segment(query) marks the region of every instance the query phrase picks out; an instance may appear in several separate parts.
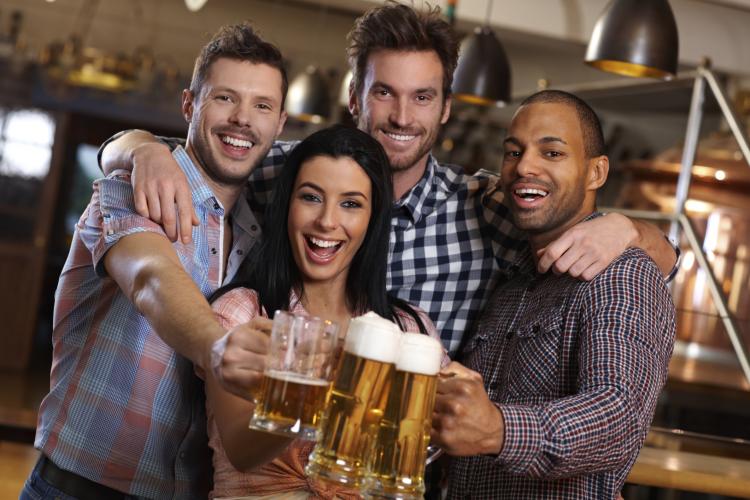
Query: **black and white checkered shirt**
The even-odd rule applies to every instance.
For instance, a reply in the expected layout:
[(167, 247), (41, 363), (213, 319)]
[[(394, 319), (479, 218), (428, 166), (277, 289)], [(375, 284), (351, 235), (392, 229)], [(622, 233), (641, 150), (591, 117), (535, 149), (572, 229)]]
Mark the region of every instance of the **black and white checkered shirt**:
[[(525, 240), (512, 224), (507, 207), (502, 204), (502, 191), (496, 188), (498, 177), (491, 172), (481, 171), (474, 175), (465, 175), (460, 167), (440, 164), (430, 155), (425, 173), (416, 185), (394, 204), (390, 237), (389, 266), (387, 288), (394, 295), (426, 311), (435, 324), (450, 355), (456, 354), (463, 335), (478, 316), (495, 283), (499, 271), (515, 260), (518, 250), (526, 247)], [(296, 143), (278, 141), (251, 177), (249, 201), (254, 210), (261, 213), (270, 192), (272, 183), (288, 152)]]
[[(507, 207), (502, 204), (503, 193), (496, 185), (499, 178), (495, 173), (481, 171), (473, 175), (465, 175), (460, 167), (440, 164), (430, 155), (423, 178), (394, 205), (390, 238), (389, 265), (387, 288), (394, 295), (426, 311), (437, 327), (446, 348), (452, 356), (457, 352), (464, 332), (469, 331), (493, 288), (500, 270), (515, 260), (518, 251), (526, 247), (526, 240), (513, 225)], [(255, 169), (249, 180), (248, 202), (260, 221), (275, 179), (289, 152), (298, 142), (276, 141), (259, 167)], [(171, 145), (182, 144), (181, 140), (161, 138)]]

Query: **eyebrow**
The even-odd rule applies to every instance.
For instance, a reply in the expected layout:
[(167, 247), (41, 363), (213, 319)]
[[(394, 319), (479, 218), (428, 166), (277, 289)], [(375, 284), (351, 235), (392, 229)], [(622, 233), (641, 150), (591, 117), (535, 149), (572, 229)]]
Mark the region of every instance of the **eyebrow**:
[[(235, 95), (241, 94), (236, 90), (230, 87), (224, 86), (217, 86), (209, 89), (209, 94), (222, 93), (229, 93)], [(252, 98), (257, 101), (272, 102), (277, 102), (278, 98), (272, 96), (264, 95), (257, 95)]]
[[(536, 141), (538, 144), (559, 143), (566, 145), (569, 145), (566, 141), (559, 137), (551, 136), (546, 136), (541, 138)], [(523, 147), (521, 143), (516, 137), (510, 136), (503, 141), (503, 145), (506, 145), (508, 143), (515, 145), (519, 147)]]
[[(308, 181), (299, 185), (298, 190), (304, 187), (307, 187), (322, 193), (324, 192), (324, 189), (312, 182)], [(368, 198), (364, 193), (357, 191), (350, 191), (339, 194), (345, 196), (358, 196), (364, 198), (366, 201)]]

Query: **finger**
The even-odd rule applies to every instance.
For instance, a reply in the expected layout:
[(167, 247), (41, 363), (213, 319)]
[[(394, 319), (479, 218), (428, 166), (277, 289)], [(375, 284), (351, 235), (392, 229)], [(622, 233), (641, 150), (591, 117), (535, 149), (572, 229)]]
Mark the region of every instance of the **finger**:
[(176, 208), (174, 200), (174, 193), (171, 188), (171, 186), (162, 186), (160, 190), (160, 203), (162, 214), (162, 226), (169, 239), (173, 242), (177, 240), (178, 231), (176, 225)]
[(179, 221), (179, 232), (182, 242), (186, 244), (190, 243), (192, 236), (192, 232), (193, 220), (197, 220), (192, 203), (192, 199), (188, 191), (178, 188), (175, 193), (175, 198), (177, 209), (177, 213)]
[(273, 327), (273, 320), (263, 317), (259, 316), (254, 318), (246, 324), (248, 327), (262, 331), (262, 332), (270, 335)]
[(135, 208), (138, 215), (148, 218), (149, 216), (149, 210), (146, 196), (142, 188), (134, 187), (134, 198)]
[(607, 267), (607, 264), (601, 261), (595, 261), (581, 273), (580, 278), (585, 281), (590, 281), (592, 280)]
[(545, 273), (549, 271), (553, 265), (572, 245), (572, 239), (567, 233), (562, 236), (548, 245), (539, 257), (537, 266), (539, 273)]
[(159, 198), (159, 194), (156, 186), (148, 185), (145, 190), (147, 200), (148, 208), (148, 218), (157, 223), (157, 224), (161, 224), (161, 208)]
[(596, 262), (595, 255), (592, 253), (586, 253), (581, 255), (576, 261), (572, 263), (567, 272), (571, 276), (575, 278), (580, 278), (583, 272)]
[(575, 262), (582, 258), (583, 254), (583, 249), (579, 246), (572, 246), (556, 260), (552, 266), (552, 271), (557, 275), (568, 273)]

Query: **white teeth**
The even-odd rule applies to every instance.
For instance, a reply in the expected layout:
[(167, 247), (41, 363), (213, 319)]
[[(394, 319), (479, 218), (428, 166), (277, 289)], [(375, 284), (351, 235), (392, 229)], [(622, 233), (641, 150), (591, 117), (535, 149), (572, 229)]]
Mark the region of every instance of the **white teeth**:
[(521, 188), (523, 189), (519, 189), (515, 190), (515, 193), (520, 196), (529, 195), (534, 195), (545, 196), (549, 193), (548, 192), (542, 190), (530, 188)]
[(315, 245), (319, 247), (326, 248), (330, 248), (339, 245), (340, 241), (332, 241), (324, 240), (312, 237), (310, 237), (311, 242)]
[(389, 137), (397, 141), (408, 141), (413, 139), (417, 136), (415, 135), (407, 135), (390, 133), (386, 133)]
[(221, 139), (223, 142), (233, 146), (238, 147), (251, 148), (253, 145), (253, 143), (249, 141), (243, 140), (228, 136), (222, 136)]

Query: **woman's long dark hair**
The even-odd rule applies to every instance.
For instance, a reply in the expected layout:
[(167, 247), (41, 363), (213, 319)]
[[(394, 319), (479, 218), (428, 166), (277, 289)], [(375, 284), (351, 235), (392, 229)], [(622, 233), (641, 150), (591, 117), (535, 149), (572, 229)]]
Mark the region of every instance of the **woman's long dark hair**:
[(232, 288), (246, 287), (257, 291), (261, 304), (271, 316), (277, 310), (289, 310), (290, 290), (298, 290), (301, 297), (304, 292), (302, 278), (294, 260), (288, 234), (288, 214), (296, 178), (303, 164), (314, 157), (351, 158), (364, 170), (371, 182), (371, 214), (365, 238), (350, 264), (346, 284), (347, 307), (356, 315), (371, 311), (402, 325), (395, 313), (395, 309), (401, 309), (413, 317), (423, 333), (426, 327), (411, 307), (403, 301), (388, 296), (386, 292), (386, 278), (392, 199), (392, 181), (389, 161), (381, 145), (366, 133), (352, 127), (335, 126), (313, 133), (293, 149), (275, 182), (273, 191), (266, 209), (264, 240), (258, 252), (248, 255), (233, 281), (213, 294), (210, 300), (214, 300)]

